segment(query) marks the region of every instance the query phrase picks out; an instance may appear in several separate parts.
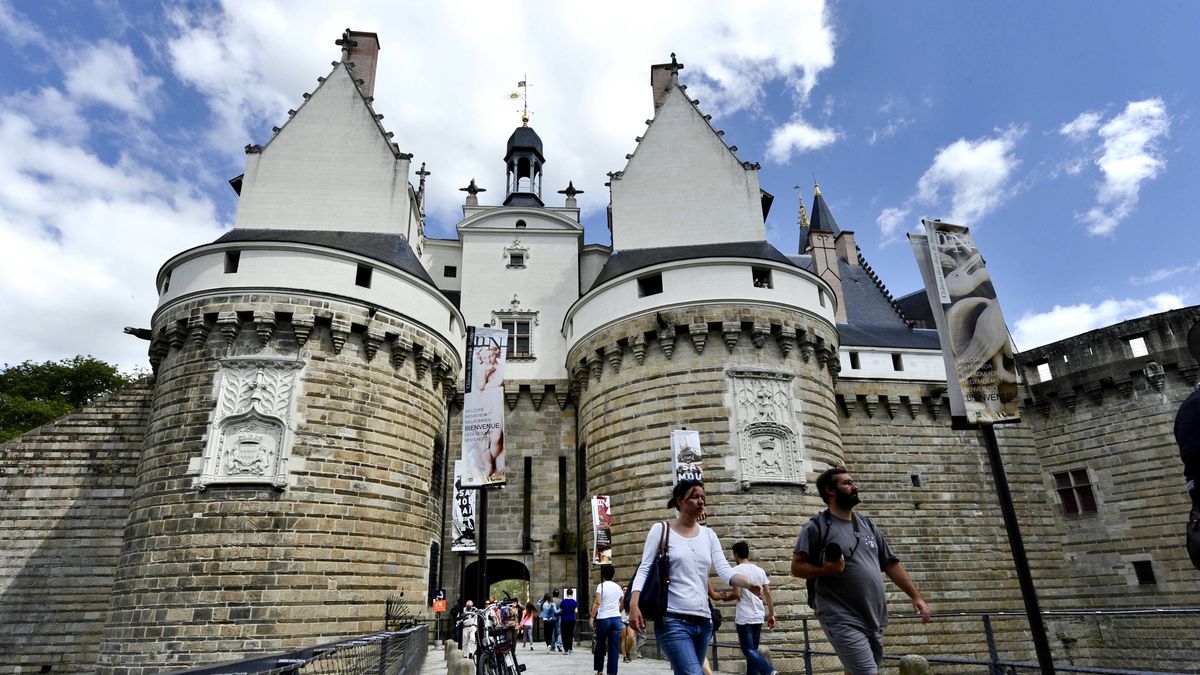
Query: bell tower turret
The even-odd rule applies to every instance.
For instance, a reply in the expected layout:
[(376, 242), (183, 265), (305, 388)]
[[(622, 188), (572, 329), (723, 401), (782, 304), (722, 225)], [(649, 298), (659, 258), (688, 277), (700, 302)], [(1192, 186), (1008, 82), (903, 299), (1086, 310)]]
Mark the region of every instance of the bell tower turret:
[(529, 125), (524, 124), (515, 130), (508, 140), (505, 158), (507, 169), (507, 182), (505, 206), (544, 206), (541, 196), (543, 168), (545, 161), (543, 154), (543, 144), (537, 133)]

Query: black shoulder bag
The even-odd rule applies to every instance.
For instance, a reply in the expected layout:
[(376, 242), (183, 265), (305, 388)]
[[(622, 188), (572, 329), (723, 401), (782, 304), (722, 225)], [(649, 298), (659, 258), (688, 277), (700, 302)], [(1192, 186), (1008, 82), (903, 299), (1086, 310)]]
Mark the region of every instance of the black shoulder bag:
[[(646, 620), (657, 621), (665, 615), (667, 608), (669, 581), (669, 567), (670, 563), (668, 554), (669, 538), (669, 528), (666, 521), (662, 521), (663, 531), (657, 554), (651, 565), (639, 597), (638, 608)], [(628, 608), (631, 602), (632, 588), (632, 583), (625, 599), (625, 604)]]

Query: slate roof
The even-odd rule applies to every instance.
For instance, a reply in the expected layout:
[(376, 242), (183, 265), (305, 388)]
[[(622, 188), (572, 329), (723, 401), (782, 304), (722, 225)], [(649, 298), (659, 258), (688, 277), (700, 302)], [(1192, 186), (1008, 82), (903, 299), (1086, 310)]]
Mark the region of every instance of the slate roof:
[(213, 243), (256, 242), (276, 242), (308, 244), (356, 254), (369, 258), (402, 270), (434, 286), (434, 282), (411, 249), (405, 235), (363, 232), (278, 229), (247, 229), (235, 228), (221, 236)]
[(913, 321), (923, 323), (924, 327), (934, 327), (935, 323), (927, 294), (923, 288), (897, 299), (897, 303), (906, 317)]
[(538, 134), (530, 126), (522, 126), (516, 128), (508, 140), (507, 144), (506, 159), (515, 149), (531, 149), (544, 161), (543, 143)]
[(608, 281), (634, 271), (662, 263), (693, 259), (721, 257), (746, 258), (766, 260), (789, 265), (796, 264), (767, 241), (745, 241), (724, 243), (637, 249), (613, 252), (592, 285), (592, 289)]
[(826, 203), (821, 193), (817, 191), (814, 196), (813, 207), (811, 211), (810, 224), (810, 230), (821, 230), (831, 232), (835, 234), (840, 232), (838, 225)]

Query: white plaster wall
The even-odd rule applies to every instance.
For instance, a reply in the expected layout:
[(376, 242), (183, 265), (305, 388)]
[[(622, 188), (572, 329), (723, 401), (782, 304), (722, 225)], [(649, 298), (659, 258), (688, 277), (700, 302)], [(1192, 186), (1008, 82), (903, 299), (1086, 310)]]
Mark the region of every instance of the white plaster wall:
[[(858, 347), (842, 347), (839, 351), (841, 367), (838, 378), (847, 379), (947, 381), (943, 358), (940, 351)], [(892, 354), (901, 354), (903, 371), (896, 371), (893, 365)], [(859, 368), (852, 368), (851, 351), (858, 354)]]
[[(460, 290), (465, 272), (462, 262), (462, 246), (460, 241), (437, 240), (427, 239), (425, 243), (423, 264), (439, 289), (455, 291)], [(456, 267), (457, 274), (456, 278), (447, 278), (444, 274), (444, 268), (448, 265)]]
[(580, 255), (580, 294), (587, 292), (598, 277), (604, 266), (611, 256), (611, 250), (607, 247), (596, 245), (588, 245)]
[(742, 241), (766, 240), (757, 170), (746, 170), (677, 86), (673, 88), (638, 145), (621, 178), (611, 180), (613, 239), (613, 250)]
[[(565, 312), (578, 297), (578, 256), (582, 233), (582, 229), (536, 229), (532, 218), (523, 215), (529, 225), (528, 229), (514, 229), (510, 223), (517, 219), (510, 214), (499, 210), (494, 217), (480, 223), (474, 228), (461, 227), (462, 265), (468, 274), (463, 278), (461, 308), (467, 324), (479, 326), (491, 320), (492, 312), (509, 310), (514, 294), (520, 299), (519, 310), (538, 310), (538, 323), (533, 328), (532, 349), (536, 361), (509, 361), (505, 377), (516, 380), (565, 379), (566, 346), (560, 331)], [(504, 252), (517, 236), (528, 251), (525, 268), (508, 269)], [(507, 229), (492, 229), (492, 224), (498, 227), (509, 222)]]
[[(239, 242), (196, 248), (177, 256), (164, 265), (163, 272), (170, 274), (169, 290), (160, 296), (159, 310), (181, 299), (212, 292), (289, 291), (322, 295), (337, 295), (377, 306), (423, 325), (446, 340), (461, 358), (465, 349), (465, 323), (462, 316), (446, 298), (424, 282), (372, 259), (313, 246)], [(371, 265), (374, 269), (370, 289), (355, 285), (357, 269), (359, 263)], [(226, 251), (240, 251), (238, 273), (224, 273)]]
[[(761, 261), (707, 259), (700, 261), (683, 261), (650, 267), (611, 281), (592, 291), (578, 301), (569, 311), (564, 328), (568, 345), (572, 345), (612, 322), (672, 307), (708, 303), (731, 303), (782, 307), (801, 310), (834, 328), (834, 307), (827, 301), (825, 307), (821, 307), (818, 294), (822, 288), (828, 294), (828, 287), (815, 276), (802, 270)], [(639, 298), (637, 278), (655, 273), (662, 273), (663, 293)], [(773, 288), (758, 288), (753, 285), (752, 267), (769, 267), (772, 271)]]
[(344, 67), (337, 67), (259, 154), (248, 154), (236, 219), (238, 228), (264, 228), (361, 231), (410, 234), (409, 160), (396, 157)]

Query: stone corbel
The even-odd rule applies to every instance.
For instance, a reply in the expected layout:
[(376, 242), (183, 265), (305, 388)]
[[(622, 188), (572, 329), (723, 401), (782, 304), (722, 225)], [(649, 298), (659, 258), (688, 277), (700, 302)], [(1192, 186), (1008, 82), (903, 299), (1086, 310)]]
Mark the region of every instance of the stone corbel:
[(520, 391), (520, 387), (509, 387), (504, 389), (504, 396), (508, 410), (512, 411), (515, 409), (518, 399)]
[(1074, 412), (1076, 407), (1077, 401), (1076, 395), (1073, 392), (1062, 395), (1059, 400), (1065, 405), (1070, 412)]
[(193, 347), (198, 349), (203, 348), (206, 343), (211, 326), (207, 322), (203, 314), (197, 313), (188, 317), (188, 331)]
[(226, 348), (231, 347), (240, 329), (240, 323), (236, 312), (232, 311), (223, 311), (218, 314), (217, 324)]
[(880, 402), (884, 404), (891, 419), (895, 419), (899, 410), (899, 400), (893, 397), (880, 395)]
[(1114, 383), (1123, 398), (1130, 398), (1132, 391), (1132, 379), (1128, 378), (1117, 380), (1115, 380)]
[(943, 398), (943, 394), (934, 394), (927, 399), (928, 403), (927, 404), (933, 419), (938, 419), (940, 415), (942, 406)]
[(741, 321), (724, 321), (721, 325), (722, 334), (728, 353), (732, 354), (736, 347), (741, 331)]
[(376, 325), (369, 326), (364, 336), (364, 349), (366, 360), (369, 364), (373, 359), (386, 338), (386, 334), (382, 328)]
[(1154, 361), (1149, 361), (1143, 369), (1143, 373), (1155, 390), (1161, 393), (1163, 391), (1165, 380), (1165, 372), (1161, 365)]
[(276, 326), (276, 321), (275, 312), (270, 310), (254, 311), (253, 321), (260, 348), (265, 347), (273, 334)]
[(540, 407), (543, 401), (546, 391), (546, 386), (541, 384), (530, 384), (530, 390), (531, 398), (533, 405), (535, 411), (540, 411)]
[(598, 382), (600, 381), (603, 369), (603, 360), (593, 351), (587, 356), (587, 362), (591, 378)]
[(920, 401), (909, 396), (901, 396), (900, 399), (906, 406), (910, 414), (910, 417), (915, 421), (918, 417), (918, 413), (920, 406)]
[(771, 325), (768, 323), (758, 322), (754, 322), (751, 333), (752, 343), (756, 349), (762, 349), (771, 333)]
[(571, 392), (570, 388), (566, 386), (554, 385), (554, 395), (560, 411), (565, 409), (568, 403)]
[(1051, 410), (1051, 403), (1050, 398), (1046, 397), (1039, 400), (1036, 405), (1041, 413), (1044, 417), (1049, 417)]
[(676, 336), (676, 331), (675, 326), (671, 325), (657, 331), (657, 335), (658, 343), (665, 356), (669, 360), (673, 359), (672, 358)]
[(412, 342), (401, 336), (396, 336), (391, 344), (390, 351), (390, 358), (392, 367), (398, 370), (402, 367), (413, 349)]
[(705, 347), (708, 331), (708, 327), (707, 323), (690, 323), (688, 326), (688, 331), (695, 350), (698, 355), (702, 354)]
[(1188, 385), (1194, 387), (1197, 382), (1198, 371), (1200, 371), (1200, 364), (1195, 363), (1188, 365), (1180, 366), (1179, 370), (1180, 374)]
[(414, 345), (414, 361), (416, 380), (419, 381), (423, 379), (425, 374), (429, 369), (431, 365), (431, 356), (429, 353), (430, 350), (420, 345)]
[(622, 361), (623, 351), (619, 343), (613, 343), (606, 346), (603, 351), (606, 359), (610, 368), (614, 374), (619, 373)]
[(631, 350), (639, 366), (644, 364), (646, 349), (646, 340), (644, 334), (638, 333), (629, 340)]
[(347, 340), (351, 330), (351, 322), (346, 318), (334, 316), (331, 320), (331, 334), (334, 354), (340, 354)]
[(1090, 401), (1094, 404), (1098, 406), (1102, 405), (1104, 396), (1103, 383), (1090, 383), (1085, 388), (1085, 392)]
[(857, 398), (864, 408), (869, 418), (873, 419), (875, 413), (877, 408), (878, 401), (878, 397), (873, 396), (859, 395)]
[(796, 346), (796, 331), (794, 327), (783, 325), (777, 337), (777, 340), (784, 359), (788, 358), (790, 354)]
[(836, 397), (837, 402), (840, 406), (846, 418), (848, 419), (852, 417), (854, 406), (852, 400), (846, 396), (841, 394), (837, 394)]
[(303, 348), (307, 341), (315, 324), (315, 316), (311, 314), (305, 314), (301, 315), (294, 315), (292, 319), (292, 326), (298, 348)]
[(165, 329), (166, 341), (170, 348), (178, 349), (182, 347), (186, 339), (186, 331), (177, 323), (172, 321)]
[(800, 329), (800, 333), (798, 341), (801, 351), (801, 355), (805, 363), (811, 361), (815, 354), (815, 345), (806, 330)]

